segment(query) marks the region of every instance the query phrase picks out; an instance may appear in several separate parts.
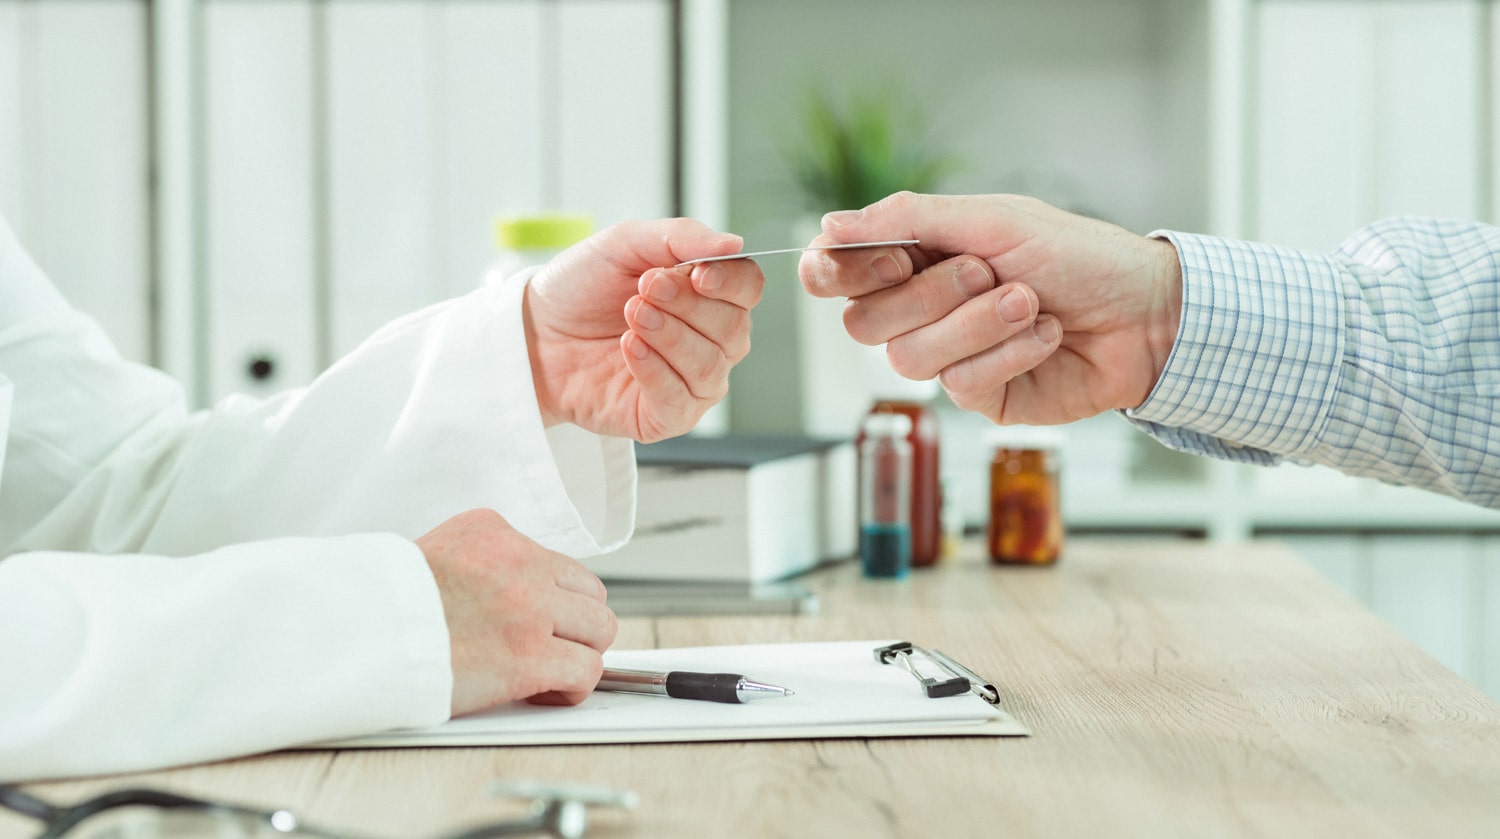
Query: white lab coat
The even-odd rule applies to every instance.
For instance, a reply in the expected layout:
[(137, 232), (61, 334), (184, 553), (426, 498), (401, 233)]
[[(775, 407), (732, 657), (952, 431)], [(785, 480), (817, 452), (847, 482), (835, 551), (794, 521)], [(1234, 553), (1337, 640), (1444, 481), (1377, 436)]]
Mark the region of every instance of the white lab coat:
[(308, 387), (265, 401), (231, 397), (209, 411), (188, 413), (179, 386), (159, 371), (122, 360), (93, 321), (69, 307), (0, 222), (0, 446), (0, 781), (125, 771), (203, 761), (390, 728), (434, 724), (448, 717), (452, 682), (447, 633), (436, 585), (413, 539), (462, 510), (489, 506), (542, 545), (578, 557), (611, 549), (627, 538), (633, 521), (635, 469), (630, 443), (567, 426), (544, 429), (536, 406), (521, 317), (522, 276), (390, 323)]

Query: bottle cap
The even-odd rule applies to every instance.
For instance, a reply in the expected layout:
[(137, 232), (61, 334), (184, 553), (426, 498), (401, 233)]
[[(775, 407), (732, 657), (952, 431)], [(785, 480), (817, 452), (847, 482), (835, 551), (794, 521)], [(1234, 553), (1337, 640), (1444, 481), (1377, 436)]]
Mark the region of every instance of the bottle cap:
[(1062, 448), (1066, 441), (1066, 434), (1061, 428), (1044, 426), (1009, 425), (993, 427), (985, 432), (984, 438), (987, 446), (992, 449), (1027, 450), (1053, 450)]
[(513, 216), (498, 219), (495, 223), (495, 239), (501, 247), (512, 250), (552, 250), (566, 248), (584, 239), (592, 232), (593, 224), (591, 217), (577, 214), (545, 214), (541, 215)]
[(887, 436), (905, 438), (910, 434), (912, 427), (911, 419), (903, 414), (887, 412), (869, 413), (863, 421), (862, 427), (867, 437)]

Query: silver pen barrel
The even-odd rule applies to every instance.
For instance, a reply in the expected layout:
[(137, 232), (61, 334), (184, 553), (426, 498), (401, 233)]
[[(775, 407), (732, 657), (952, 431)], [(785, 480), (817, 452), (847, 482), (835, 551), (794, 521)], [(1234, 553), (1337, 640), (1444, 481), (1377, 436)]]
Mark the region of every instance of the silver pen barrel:
[(662, 695), (667, 695), (666, 681), (668, 673), (635, 670), (606, 668), (595, 690)]

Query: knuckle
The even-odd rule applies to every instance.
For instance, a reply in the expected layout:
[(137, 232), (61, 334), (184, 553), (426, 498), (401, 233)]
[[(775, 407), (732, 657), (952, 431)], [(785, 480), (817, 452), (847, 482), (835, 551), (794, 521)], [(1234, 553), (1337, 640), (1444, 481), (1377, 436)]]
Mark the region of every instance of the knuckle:
[(931, 378), (934, 372), (922, 358), (920, 353), (912, 347), (913, 342), (909, 338), (902, 337), (891, 341), (885, 349), (888, 363), (895, 372), (908, 379), (919, 380)]
[(551, 627), (542, 621), (534, 620), (523, 614), (510, 613), (500, 619), (499, 631), (502, 643), (511, 660), (521, 662), (533, 660), (544, 654), (544, 645), (551, 632)]
[(717, 390), (721, 385), (727, 385), (727, 360), (724, 354), (716, 348), (711, 352), (705, 353), (694, 362), (690, 375), (696, 385), (692, 389), (695, 396), (705, 397), (710, 395), (709, 391)]
[(908, 284), (915, 297), (915, 307), (922, 315), (924, 322), (932, 322), (945, 316), (952, 308), (942, 288), (937, 283), (921, 282)]
[(975, 352), (996, 344), (999, 317), (998, 310), (992, 306), (966, 306), (959, 309), (956, 320), (959, 345), (966, 347)]
[(491, 599), (490, 612), (518, 619), (507, 621), (506, 630), (507, 637), (518, 639), (535, 631), (532, 618), (541, 613), (541, 608), (526, 585), (507, 584), (494, 588)]
[(639, 443), (648, 444), (659, 442), (672, 436), (671, 430), (655, 419), (649, 419), (642, 423), (640, 431), (636, 439)]
[(939, 382), (956, 406), (964, 410), (974, 410), (981, 404), (983, 396), (982, 389), (977, 376), (976, 365), (972, 359), (965, 359), (949, 366), (939, 373)]
[(602, 677), (604, 668), (601, 651), (586, 649), (574, 673), (575, 680), (571, 686), (581, 690), (591, 690), (599, 681)]
[(695, 415), (701, 411), (706, 411), (708, 406), (721, 400), (726, 396), (728, 391), (727, 376), (723, 376), (704, 380), (690, 389), (693, 399), (699, 403), (707, 403), (707, 405), (700, 404), (693, 409)]
[(727, 367), (732, 367), (744, 359), (750, 351), (753, 322), (748, 311), (740, 310), (736, 315), (729, 329), (715, 342), (727, 363)]
[(852, 299), (845, 305), (842, 315), (843, 323), (848, 334), (859, 343), (869, 346), (873, 346), (881, 342), (874, 326), (870, 303), (856, 299)]
[(618, 618), (612, 610), (605, 608), (601, 627), (601, 635), (604, 640), (603, 646), (606, 648), (612, 644), (618, 635), (619, 627), (619, 622)]
[(584, 566), (576, 560), (569, 558), (569, 561), (576, 564), (584, 569), (585, 573), (583, 579), (588, 580), (587, 584), (592, 591), (588, 595), (602, 604), (606, 602), (608, 594), (607, 588), (603, 581)]
[(740, 292), (743, 298), (744, 306), (747, 310), (755, 307), (761, 302), (764, 293), (765, 279), (760, 269), (756, 266), (751, 277), (744, 282), (739, 284)]
[(460, 513), (453, 517), (453, 521), (470, 526), (491, 527), (501, 524), (503, 520), (497, 511), (490, 508), (475, 508)]
[(889, 210), (899, 213), (910, 210), (917, 200), (917, 194), (909, 190), (901, 190), (879, 201), (876, 205), (883, 210)]
[(748, 357), (751, 347), (751, 342), (749, 334), (747, 333), (736, 338), (726, 352), (726, 356), (732, 365), (736, 365)]

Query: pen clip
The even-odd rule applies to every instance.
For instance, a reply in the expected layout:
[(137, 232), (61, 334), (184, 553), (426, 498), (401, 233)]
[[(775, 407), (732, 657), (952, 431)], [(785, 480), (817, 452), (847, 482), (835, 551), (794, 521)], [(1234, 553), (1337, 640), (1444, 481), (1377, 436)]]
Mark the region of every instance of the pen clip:
[[(916, 678), (929, 698), (937, 698), (971, 692), (993, 705), (999, 702), (998, 690), (990, 683), (960, 663), (938, 650), (927, 650), (904, 640), (876, 648), (874, 652), (876, 660), (883, 664), (899, 663)], [(924, 675), (915, 665), (913, 657), (919, 655), (931, 662), (944, 672), (940, 678)]]

